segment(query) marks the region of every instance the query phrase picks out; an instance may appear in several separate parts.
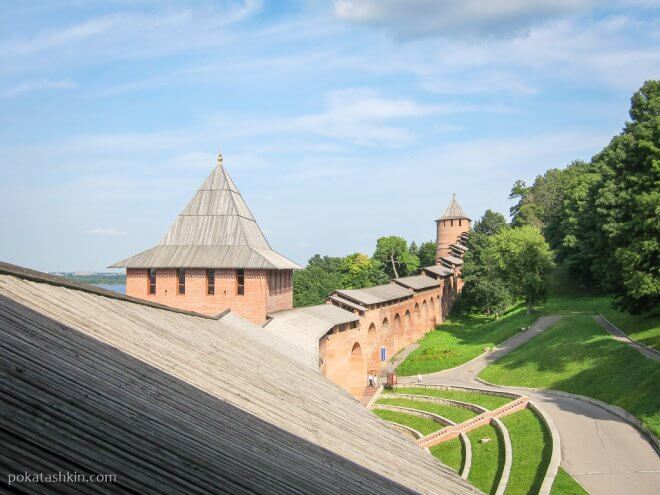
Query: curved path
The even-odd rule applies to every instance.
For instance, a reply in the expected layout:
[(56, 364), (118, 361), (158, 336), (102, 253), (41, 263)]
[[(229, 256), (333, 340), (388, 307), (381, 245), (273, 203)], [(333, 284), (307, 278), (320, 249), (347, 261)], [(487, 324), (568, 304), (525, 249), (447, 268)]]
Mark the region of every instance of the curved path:
[[(539, 318), (526, 332), (522, 332), (501, 343), (493, 352), (482, 355), (456, 368), (424, 375), (422, 383), (477, 387), (485, 389), (514, 391), (527, 396), (539, 404), (555, 423), (560, 434), (562, 451), (562, 467), (568, 472), (592, 495), (630, 495), (657, 494), (660, 483), (660, 459), (648, 441), (638, 430), (612, 413), (582, 400), (557, 396), (549, 391), (530, 391), (522, 388), (489, 386), (475, 380), (478, 373), (490, 363), (503, 356), (553, 325), (561, 317), (549, 316)], [(403, 377), (398, 380), (400, 384), (416, 382), (415, 377)]]

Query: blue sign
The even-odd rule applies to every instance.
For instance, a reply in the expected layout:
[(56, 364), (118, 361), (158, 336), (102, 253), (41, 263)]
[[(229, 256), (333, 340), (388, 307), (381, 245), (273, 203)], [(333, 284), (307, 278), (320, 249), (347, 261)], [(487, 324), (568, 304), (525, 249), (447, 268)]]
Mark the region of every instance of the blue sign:
[(382, 362), (386, 361), (386, 347), (384, 346), (382, 346), (380, 350), (380, 357)]

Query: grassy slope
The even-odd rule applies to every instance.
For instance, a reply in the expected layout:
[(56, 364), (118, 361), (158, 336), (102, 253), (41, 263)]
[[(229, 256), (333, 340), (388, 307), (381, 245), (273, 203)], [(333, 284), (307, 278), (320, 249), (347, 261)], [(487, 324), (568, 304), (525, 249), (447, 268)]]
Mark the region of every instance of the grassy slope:
[(555, 389), (589, 396), (624, 408), (642, 420), (656, 435), (660, 434), (660, 364), (645, 357), (626, 345), (616, 341), (603, 331), (589, 314), (566, 317), (556, 325), (483, 370), (479, 376), (487, 381), (500, 384)]
[[(495, 493), (500, 476), (504, 461), (504, 451), (503, 446), (494, 427), (490, 425), (486, 425), (468, 433), (472, 448), (472, 466), (467, 480), (485, 493), (490, 494)], [(489, 438), (491, 442), (485, 443), (479, 443), (482, 438)]]
[(444, 442), (429, 449), (432, 454), (444, 464), (458, 473), (461, 469), (464, 461), (463, 445), (458, 437), (449, 441)]
[[(457, 423), (461, 423), (477, 415), (475, 413), (469, 410), (456, 407), (408, 399), (389, 399), (385, 397), (378, 400), (376, 404), (383, 404), (395, 406), (406, 407), (437, 414)], [(438, 429), (441, 427), (439, 424)]]
[(571, 477), (568, 473), (561, 468), (559, 468), (557, 475), (551, 489), (550, 495), (588, 495), (588, 493), (580, 486), (578, 482)]
[(419, 347), (408, 356), (404, 362), (399, 365), (396, 372), (401, 376), (408, 376), (420, 373), (424, 374), (454, 367), (470, 360), (479, 355), (483, 352), (484, 347), (493, 347), (514, 334), (523, 326), (527, 326), (539, 316), (525, 314), (525, 309), (517, 308), (496, 320), (487, 318), (465, 317), (448, 319), (434, 331), (428, 333), (424, 338), (419, 341)]
[(660, 351), (660, 315), (646, 317), (642, 315), (632, 315), (615, 310), (617, 309), (610, 308), (602, 313), (609, 321), (627, 334), (631, 338), (656, 350)]
[(418, 431), (424, 435), (430, 434), (440, 429), (442, 426), (429, 419), (423, 418), (408, 414), (385, 410), (374, 409), (373, 411), (376, 415), (385, 420), (398, 423), (412, 428)]
[(551, 438), (540, 420), (530, 409), (526, 409), (501, 419), (509, 431), (512, 446), (513, 458), (510, 476), (507, 487), (506, 495), (513, 495), (537, 493), (540, 487), (551, 456)]
[(391, 390), (384, 390), (383, 398), (387, 398), (387, 393), (411, 394), (437, 397), (460, 401), (479, 405), (490, 410), (496, 409), (512, 400), (508, 398), (494, 395), (483, 394), (472, 392), (467, 392), (448, 390), (444, 390), (432, 388), (402, 388), (404, 387)]

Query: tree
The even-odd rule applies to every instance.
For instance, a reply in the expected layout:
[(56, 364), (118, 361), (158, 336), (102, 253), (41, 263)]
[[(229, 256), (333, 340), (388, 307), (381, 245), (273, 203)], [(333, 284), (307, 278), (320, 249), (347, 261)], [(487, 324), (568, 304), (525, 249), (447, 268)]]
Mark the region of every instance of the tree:
[(387, 283), (388, 279), (387, 275), (384, 271), (380, 262), (373, 260), (366, 255), (361, 253), (355, 253), (342, 258), (339, 268), (342, 286), (346, 289), (356, 289), (378, 285)]
[(436, 243), (428, 241), (421, 244), (418, 251), (417, 255), (419, 259), (419, 266), (424, 267), (434, 265), (436, 261)]
[(468, 309), (477, 310), (482, 314), (499, 316), (504, 311), (511, 305), (513, 301), (510, 292), (502, 281), (493, 276), (485, 275), (481, 277), (474, 277), (465, 282), (461, 294), (462, 305), (463, 303)]
[(419, 257), (410, 253), (407, 243), (403, 238), (397, 236), (379, 237), (373, 258), (383, 264), (383, 268), (390, 278), (398, 278), (415, 272), (419, 267)]
[(548, 276), (554, 267), (553, 254), (538, 228), (530, 226), (502, 230), (494, 236), (490, 236), (482, 256), (483, 263), (491, 270), (490, 275), (505, 285), (514, 297), (523, 299), (528, 311), (531, 312), (532, 306), (545, 298), (548, 284)]
[(502, 229), (507, 227), (507, 223), (505, 217), (501, 214), (488, 209), (480, 219), (476, 221), (470, 233), (488, 235), (488, 236), (496, 234)]
[(332, 291), (343, 288), (340, 271), (341, 258), (322, 256), (318, 254), (309, 259), (307, 266), (303, 270), (295, 271), (293, 277), (293, 299), (294, 307), (299, 307), (320, 304), (322, 304)]

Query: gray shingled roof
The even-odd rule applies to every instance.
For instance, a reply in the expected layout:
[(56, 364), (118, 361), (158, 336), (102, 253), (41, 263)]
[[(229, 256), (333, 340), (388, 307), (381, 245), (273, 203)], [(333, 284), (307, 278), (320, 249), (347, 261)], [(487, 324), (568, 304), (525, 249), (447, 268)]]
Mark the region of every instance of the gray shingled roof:
[(222, 158), (219, 157), (217, 166), (207, 178), (158, 245), (112, 265), (111, 268), (168, 268), (172, 267), (193, 268), (241, 268), (264, 269), (298, 269), (300, 266), (272, 250), (237, 188), (222, 164)]
[(440, 286), (440, 282), (436, 279), (429, 277), (425, 275), (414, 275), (416, 276), (403, 277), (394, 280), (394, 282), (403, 286), (408, 287), (414, 290), (422, 290)]
[(448, 255), (446, 256), (442, 256), (440, 259), (454, 265), (462, 265), (464, 261), (460, 258), (454, 256)]
[(348, 290), (337, 290), (336, 293), (344, 297), (365, 305), (377, 304), (413, 296), (410, 291), (394, 283), (391, 283), (368, 288)]
[(439, 220), (460, 219), (469, 219), (461, 207), (456, 200), (455, 195), (453, 195), (450, 203)]
[(273, 336), (288, 344), (288, 349), (281, 352), (302, 364), (318, 372), (319, 341), (327, 332), (337, 325), (359, 321), (359, 316), (353, 313), (330, 304), (322, 304), (308, 307), (296, 308), (273, 313), (272, 318), (263, 328), (264, 334)]
[(437, 275), (443, 277), (445, 277), (453, 274), (452, 270), (442, 265), (434, 265), (422, 268), (422, 271), (426, 271)]
[[(84, 492), (209, 494), (219, 492), (267, 494), (312, 493), (435, 493), (458, 494), (475, 493), (473, 488), (322, 376), (253, 338), (265, 330), (231, 314), (216, 320), (141, 304), (82, 286), (80, 290), (64, 279), (37, 275), (4, 267), (0, 275), (0, 359), (4, 371), (0, 390), (2, 446), (7, 455), (0, 456), (0, 469), (7, 473), (39, 470), (116, 474), (116, 483), (100, 485), (60, 484), (51, 489), (64, 493)], [(391, 469), (392, 452), (396, 452), (396, 469)]]

